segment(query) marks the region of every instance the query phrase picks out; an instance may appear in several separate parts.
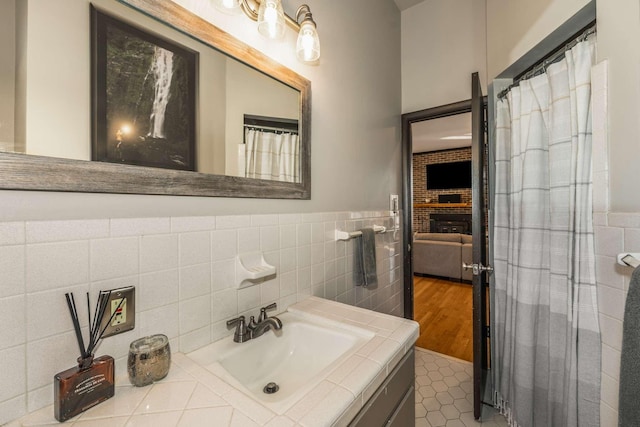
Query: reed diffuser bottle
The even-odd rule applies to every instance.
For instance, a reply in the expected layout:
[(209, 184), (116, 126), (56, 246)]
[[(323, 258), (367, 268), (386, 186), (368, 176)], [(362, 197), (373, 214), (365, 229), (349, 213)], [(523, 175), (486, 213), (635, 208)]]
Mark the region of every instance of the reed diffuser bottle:
[[(110, 356), (102, 356), (94, 359), (94, 351), (104, 332), (99, 329), (107, 307), (109, 294), (101, 294), (95, 309), (93, 323), (89, 312), (90, 335), (89, 344), (85, 349), (73, 293), (65, 295), (76, 334), (81, 355), (77, 360), (77, 365), (54, 376), (54, 416), (58, 421), (63, 422), (114, 396), (115, 388), (114, 376), (115, 368), (114, 359)], [(89, 308), (89, 296), (87, 292), (87, 304)], [(114, 315), (120, 307), (120, 304), (114, 312)]]

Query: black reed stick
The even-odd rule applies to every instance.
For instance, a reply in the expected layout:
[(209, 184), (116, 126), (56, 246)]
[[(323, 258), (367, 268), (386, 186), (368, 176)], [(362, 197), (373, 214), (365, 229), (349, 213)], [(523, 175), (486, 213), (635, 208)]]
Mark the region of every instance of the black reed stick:
[(84, 342), (81, 331), (74, 299), (73, 298), (73, 294), (66, 293), (65, 296), (72, 320), (82, 358), (86, 358), (86, 350), (84, 346)]
[(82, 359), (91, 356), (106, 330), (125, 301), (123, 297), (116, 308), (112, 313), (104, 328), (101, 330), (102, 321), (105, 315), (110, 299), (111, 291), (107, 292), (100, 292), (98, 299), (96, 303), (92, 322), (91, 316), (90, 303), (90, 296), (87, 291), (87, 302), (89, 329), (89, 340), (88, 345), (85, 349), (85, 345), (80, 325), (77, 308), (73, 293), (65, 293), (65, 296), (76, 336)]
[(94, 351), (93, 350), (100, 340), (108, 327), (111, 323), (118, 311), (121, 307), (125, 300), (125, 298), (122, 298), (119, 303), (115, 310), (112, 313), (104, 328), (102, 330), (96, 340), (92, 344), (91, 351)]

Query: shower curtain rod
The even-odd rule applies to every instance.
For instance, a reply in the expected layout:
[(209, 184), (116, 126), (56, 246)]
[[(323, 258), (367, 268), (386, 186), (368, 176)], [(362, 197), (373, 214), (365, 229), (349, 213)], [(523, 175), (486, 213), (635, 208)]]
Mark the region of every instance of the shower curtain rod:
[(279, 132), (296, 134), (297, 136), (298, 132), (295, 130), (287, 129), (285, 128), (266, 126), (248, 124), (244, 124), (244, 127), (247, 128), (258, 130), (268, 131)]
[(579, 43), (585, 41), (591, 35), (596, 33), (596, 24), (592, 23), (576, 37), (574, 37), (568, 42), (553, 51), (539, 62), (530, 68), (514, 78), (513, 83), (503, 90), (497, 95), (498, 100), (504, 98), (512, 88), (519, 85), (520, 81), (528, 79), (544, 73), (548, 66), (559, 61), (564, 58), (565, 53)]

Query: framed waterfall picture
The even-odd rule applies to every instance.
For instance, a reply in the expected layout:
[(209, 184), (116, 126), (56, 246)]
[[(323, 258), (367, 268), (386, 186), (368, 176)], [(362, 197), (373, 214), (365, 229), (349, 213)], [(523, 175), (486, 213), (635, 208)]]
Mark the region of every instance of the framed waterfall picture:
[(180, 170), (195, 170), (196, 79), (197, 75), (198, 53), (172, 41), (123, 22), (91, 7), (92, 43), (92, 160), (97, 161)]

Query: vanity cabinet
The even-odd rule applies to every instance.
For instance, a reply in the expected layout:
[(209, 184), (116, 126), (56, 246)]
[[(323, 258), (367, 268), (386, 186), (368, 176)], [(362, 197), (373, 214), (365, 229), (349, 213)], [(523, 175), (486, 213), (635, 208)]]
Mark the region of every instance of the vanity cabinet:
[(415, 425), (415, 390), (414, 386), (415, 374), (414, 350), (412, 348), (397, 365), (349, 425), (351, 427), (403, 427)]

